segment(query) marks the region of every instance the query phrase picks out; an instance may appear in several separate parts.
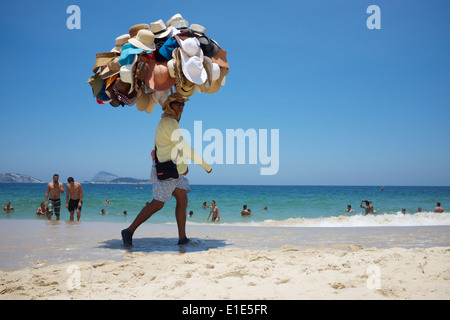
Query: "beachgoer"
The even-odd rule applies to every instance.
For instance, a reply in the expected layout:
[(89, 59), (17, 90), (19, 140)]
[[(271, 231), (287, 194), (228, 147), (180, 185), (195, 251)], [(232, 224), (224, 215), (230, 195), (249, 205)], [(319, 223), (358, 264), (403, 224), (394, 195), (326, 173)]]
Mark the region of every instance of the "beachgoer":
[(348, 205), (346, 211), (344, 212), (354, 212), (354, 211), (351, 207), (351, 205)]
[(247, 210), (247, 206), (245, 203), (243, 206), (243, 211), (242, 209), (241, 214), (242, 216), (251, 215), (251, 214), (250, 210)]
[(209, 207), (206, 202), (205, 200), (202, 205), (203, 208), (209, 208)]
[(210, 212), (207, 219), (208, 221), (212, 213), (212, 217), (211, 220), (212, 222), (216, 222), (220, 221), (220, 218), (219, 209), (216, 205), (215, 200), (212, 200), (210, 210)]
[(122, 214), (125, 215), (127, 215), (127, 211), (125, 209)]
[(439, 202), (437, 202), (437, 205), (434, 210), (435, 213), (443, 213), (444, 211), (445, 210), (441, 207), (441, 203)]
[[(143, 208), (130, 226), (121, 232), (123, 242), (126, 247), (132, 245), (132, 238), (133, 234), (138, 227), (155, 213), (163, 208), (165, 203), (173, 196), (176, 198), (176, 205), (175, 212), (178, 229), (179, 245), (184, 245), (190, 241), (187, 237), (185, 228), (186, 224), (186, 212), (188, 200), (187, 194), (190, 190), (189, 182), (185, 176), (188, 172), (187, 161), (176, 161), (176, 166), (179, 176), (178, 178), (171, 178), (164, 180), (158, 180), (155, 165), (152, 166), (151, 177), (151, 181), (153, 185), (153, 200)], [(179, 122), (184, 109), (184, 103), (189, 100), (177, 92), (170, 95), (162, 107), (164, 112), (156, 130), (155, 137), (155, 145), (157, 152), (157, 157), (159, 162), (164, 162), (172, 160), (172, 154), (178, 154), (178, 157), (182, 159), (187, 157), (203, 168), (209, 173), (212, 171), (211, 166), (204, 161), (179, 134), (178, 144), (173, 141), (173, 134), (180, 133), (180, 129)], [(155, 163), (155, 157), (156, 153), (154, 149), (152, 152), (153, 163)]]
[(418, 207), (418, 212), (422, 212), (422, 207)]
[(98, 214), (103, 215), (108, 215), (108, 213), (104, 210), (106, 209), (101, 209), (101, 212)]
[(39, 205), (41, 206), (37, 208), (36, 213), (37, 215), (41, 215), (42, 216), (47, 215), (47, 207), (46, 207), (44, 202), (43, 202)]
[(263, 210), (266, 211), (267, 210), (267, 206), (264, 206)]
[(189, 213), (189, 217), (193, 217), (193, 212), (192, 209)]
[(5, 211), (13, 211), (15, 210), (14, 207), (12, 207), (9, 201), (5, 204), (7, 205), (2, 209)]
[[(50, 220), (54, 212), (55, 214), (56, 220), (60, 220), (60, 209), (61, 205), (60, 194), (64, 194), (64, 187), (62, 182), (59, 182), (59, 175), (54, 173), (53, 177), (53, 181), (47, 184), (47, 188), (46, 193), (45, 200), (44, 202), (47, 208), (47, 219)], [(48, 199), (48, 204), (47, 202)]]
[(77, 215), (77, 221), (81, 220), (80, 219), (82, 206), (83, 200), (82, 202), (83, 196), (83, 190), (81, 184), (77, 182), (75, 182), (73, 177), (68, 177), (68, 183), (66, 186), (66, 207), (70, 213), (70, 221), (74, 221), (74, 212), (76, 209)]
[[(366, 200), (362, 200), (360, 206), (361, 208), (365, 209), (365, 215), (370, 214), (376, 214), (376, 212), (373, 207), (372, 202), (373, 201)], [(363, 202), (367, 203), (366, 204), (366, 206), (362, 207)]]
[(402, 214), (406, 214), (406, 208), (402, 208), (401, 210)]

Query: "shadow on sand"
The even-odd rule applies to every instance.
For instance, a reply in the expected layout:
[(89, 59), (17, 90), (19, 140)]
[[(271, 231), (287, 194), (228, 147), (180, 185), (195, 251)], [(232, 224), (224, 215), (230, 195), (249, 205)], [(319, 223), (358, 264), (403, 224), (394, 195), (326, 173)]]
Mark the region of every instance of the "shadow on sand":
[(123, 245), (122, 239), (111, 239), (103, 242), (96, 248), (109, 249), (126, 250), (130, 252), (159, 253), (157, 252), (176, 252), (180, 253), (193, 252), (206, 251), (210, 249), (222, 248), (228, 245), (224, 240), (214, 239), (210, 239), (190, 238), (190, 242), (184, 245), (178, 245), (178, 238), (173, 238), (154, 237), (150, 238), (133, 238), (133, 244), (130, 248)]

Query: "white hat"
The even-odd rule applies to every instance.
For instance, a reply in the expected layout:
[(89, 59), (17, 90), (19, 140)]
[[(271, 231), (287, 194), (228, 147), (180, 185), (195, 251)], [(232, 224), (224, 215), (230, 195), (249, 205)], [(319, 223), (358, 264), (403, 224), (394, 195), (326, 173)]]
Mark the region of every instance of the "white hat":
[(136, 38), (132, 38), (127, 41), (137, 48), (138, 48), (149, 51), (153, 51), (157, 48), (156, 47), (154, 43), (155, 36), (154, 35), (151, 31), (144, 29), (142, 29), (138, 31)]
[(180, 53), (181, 60), (183, 73), (188, 80), (196, 84), (202, 85), (207, 79), (207, 73), (203, 65), (204, 56), (197, 38), (189, 38), (183, 41), (177, 37), (178, 42), (181, 48)]
[(189, 27), (188, 26), (188, 22), (181, 16), (182, 15), (178, 13), (173, 16), (166, 22), (166, 26), (168, 27), (171, 26), (177, 29), (181, 29)]
[(123, 82), (130, 83), (131, 85), (129, 93), (131, 93), (134, 89), (134, 75), (133, 68), (138, 59), (138, 55), (135, 55), (134, 58), (133, 62), (131, 64), (125, 65), (120, 67), (120, 78)]

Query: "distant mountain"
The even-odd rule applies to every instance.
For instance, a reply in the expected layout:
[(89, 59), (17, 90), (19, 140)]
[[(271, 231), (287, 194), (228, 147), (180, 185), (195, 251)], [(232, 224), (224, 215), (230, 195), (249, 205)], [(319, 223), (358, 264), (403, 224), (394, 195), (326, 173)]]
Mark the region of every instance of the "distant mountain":
[(98, 173), (91, 179), (91, 182), (110, 182), (115, 179), (119, 178), (119, 176), (103, 171), (102, 171)]
[(91, 182), (99, 183), (148, 183), (149, 181), (150, 180), (145, 180), (132, 178), (128, 177), (120, 177), (111, 173), (105, 172), (106, 171), (102, 171), (98, 173), (91, 179), (90, 183)]
[(6, 173), (4, 174), (0, 174), (0, 183), (42, 183), (44, 182), (40, 180), (27, 175), (20, 174), (14, 173)]

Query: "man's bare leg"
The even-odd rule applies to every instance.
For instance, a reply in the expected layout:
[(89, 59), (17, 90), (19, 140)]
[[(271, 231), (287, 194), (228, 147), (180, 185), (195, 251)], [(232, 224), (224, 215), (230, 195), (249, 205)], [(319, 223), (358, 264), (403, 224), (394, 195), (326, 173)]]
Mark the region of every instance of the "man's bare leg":
[(128, 246), (132, 245), (132, 236), (136, 229), (143, 223), (148, 219), (155, 213), (163, 208), (164, 202), (153, 199), (150, 204), (146, 205), (140, 212), (131, 225), (126, 229), (122, 230), (122, 237), (124, 245)]
[(186, 236), (186, 212), (188, 200), (186, 190), (178, 188), (175, 188), (174, 192), (172, 193), (175, 198), (177, 202), (175, 212), (178, 229), (179, 239), (178, 244), (185, 244), (190, 240)]

